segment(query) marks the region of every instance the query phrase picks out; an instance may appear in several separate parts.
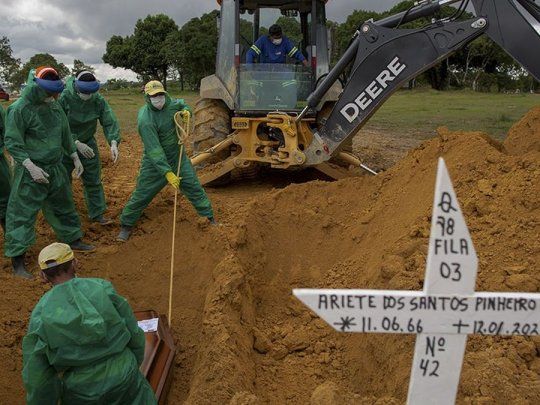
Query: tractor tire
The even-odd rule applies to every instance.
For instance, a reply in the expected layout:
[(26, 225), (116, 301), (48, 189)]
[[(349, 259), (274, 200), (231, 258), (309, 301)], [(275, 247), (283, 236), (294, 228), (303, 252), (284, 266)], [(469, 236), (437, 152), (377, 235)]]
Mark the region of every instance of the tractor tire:
[[(194, 116), (194, 127), (192, 141), (193, 151), (195, 155), (204, 151), (222, 141), (232, 133), (231, 122), (231, 112), (223, 101), (214, 99), (200, 99), (195, 103)], [(257, 177), (260, 167), (254, 161), (251, 165), (245, 168), (238, 168), (211, 182), (207, 185), (215, 187), (226, 185), (232, 181), (253, 179)], [(231, 149), (227, 149), (218, 153), (212, 158), (204, 162), (200, 167), (205, 167), (223, 161), (231, 156), (234, 151), (235, 145)]]
[[(200, 153), (215, 145), (223, 140), (232, 132), (231, 125), (231, 112), (223, 101), (212, 99), (199, 99), (195, 105), (194, 113), (193, 150), (195, 154)], [(214, 157), (205, 162), (205, 165), (218, 162), (223, 160), (230, 156), (230, 151), (224, 150)]]

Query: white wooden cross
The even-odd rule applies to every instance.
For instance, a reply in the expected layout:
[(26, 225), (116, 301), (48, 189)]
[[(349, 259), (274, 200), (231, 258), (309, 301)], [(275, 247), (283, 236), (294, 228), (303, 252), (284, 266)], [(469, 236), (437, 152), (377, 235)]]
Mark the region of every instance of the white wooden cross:
[(294, 289), (293, 294), (336, 330), (343, 332), (384, 333), (415, 333), (417, 337), (408, 394), (408, 404), (454, 404), (456, 396), (466, 343), (468, 334), (494, 335), (538, 335), (540, 320), (540, 293), (511, 293), (475, 292), (478, 259), (451, 182), (444, 160), (439, 158), (426, 272), (423, 291), (320, 289)]

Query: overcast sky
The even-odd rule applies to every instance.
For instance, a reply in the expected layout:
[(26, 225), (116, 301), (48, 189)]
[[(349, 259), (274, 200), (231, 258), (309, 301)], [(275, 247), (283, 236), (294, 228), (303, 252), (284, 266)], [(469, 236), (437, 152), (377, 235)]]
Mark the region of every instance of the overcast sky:
[[(132, 34), (137, 19), (145, 17), (149, 14), (163, 13), (169, 15), (180, 26), (190, 19), (217, 8), (217, 2), (213, 0), (39, 0), (0, 0), (0, 15), (2, 19), (0, 35), (5, 35), (10, 39), (15, 55), (24, 62), (37, 53), (50, 53), (62, 62), (68, 65), (72, 64), (74, 59), (79, 59), (96, 67), (98, 78), (103, 81), (113, 77), (133, 78), (132, 72), (114, 68), (101, 62), (107, 40), (113, 35), (127, 35)], [(327, 18), (341, 22), (355, 9), (361, 8), (379, 11), (385, 10), (400, 1), (397, 0), (329, 0), (327, 8)]]

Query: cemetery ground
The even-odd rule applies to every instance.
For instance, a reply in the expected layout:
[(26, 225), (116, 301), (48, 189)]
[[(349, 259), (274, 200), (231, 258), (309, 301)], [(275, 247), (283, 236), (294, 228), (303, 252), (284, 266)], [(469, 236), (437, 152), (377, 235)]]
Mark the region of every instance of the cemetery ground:
[[(407, 151), (418, 146), (422, 141), (435, 137), (437, 127), (445, 126), (452, 130), (477, 130), (484, 131), (497, 140), (503, 140), (512, 124), (520, 118), (532, 107), (539, 104), (540, 96), (535, 94), (511, 94), (481, 93), (469, 91), (448, 91), (442, 92), (421, 89), (413, 91), (401, 91), (392, 96), (370, 120), (355, 141), (355, 148), (366, 164), (376, 170), (387, 169), (403, 157)], [(136, 134), (136, 115), (142, 100), (141, 94), (134, 90), (116, 90), (105, 94), (119, 118), (122, 125), (123, 133), (127, 135)], [(189, 105), (194, 106), (197, 96), (195, 92), (177, 92), (174, 87), (171, 93), (174, 97), (184, 98)]]
[[(181, 198), (178, 223), (172, 324), (178, 348), (169, 403), (295, 404), (402, 403), (406, 399), (415, 335), (339, 334), (292, 296), (292, 288), (351, 288), (397, 290), (422, 290), (429, 237), (437, 158), (444, 157), (480, 261), (475, 291), (538, 292), (540, 288), (540, 111), (538, 95), (488, 95), (464, 93), (401, 92), (392, 98), (355, 140), (356, 150), (369, 166), (389, 169), (378, 176), (361, 176), (335, 182), (305, 181), (304, 175), (274, 174), (252, 182), (235, 184), (225, 188), (208, 189), (221, 227), (211, 227), (197, 218), (189, 204)], [(115, 242), (118, 226), (101, 228), (83, 219), (88, 238), (99, 247), (96, 254), (80, 256), (80, 276), (108, 278), (136, 309), (153, 309), (166, 314), (173, 192), (165, 189), (154, 201), (128, 243), (120, 245)], [(540, 337), (469, 336), (457, 397), (458, 403), (540, 404)], [(10, 277), (8, 262), (2, 258), (0, 316), (0, 403), (25, 403), (21, 379), (21, 343), (32, 308), (46, 288), (37, 281), (28, 282)], [(102, 139), (103, 172), (110, 213), (117, 218), (134, 185), (141, 152), (135, 121), (141, 95), (119, 91), (108, 96), (122, 123), (124, 138), (120, 163), (113, 166)], [(34, 255), (54, 237), (48, 226), (40, 218), (37, 244), (29, 254)], [(78, 207), (85, 213), (79, 186), (75, 181)], [(481, 132), (465, 132), (479, 129), (494, 135), (493, 139)], [(441, 124), (450, 129), (434, 131)], [(194, 94), (185, 97), (193, 105)], [(510, 135), (499, 143), (512, 125)]]

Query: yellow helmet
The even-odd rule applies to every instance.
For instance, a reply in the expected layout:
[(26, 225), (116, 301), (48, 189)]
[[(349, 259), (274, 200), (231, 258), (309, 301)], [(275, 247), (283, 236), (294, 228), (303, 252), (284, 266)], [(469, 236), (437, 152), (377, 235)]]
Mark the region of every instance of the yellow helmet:
[(39, 266), (42, 270), (57, 266), (64, 263), (74, 259), (74, 254), (72, 250), (69, 245), (62, 243), (53, 243), (42, 249), (40, 253), (38, 258)]
[(166, 93), (166, 92), (161, 82), (160, 82), (156, 80), (152, 80), (145, 85), (144, 89), (144, 93), (149, 96), (151, 96), (155, 95), (159, 93)]

